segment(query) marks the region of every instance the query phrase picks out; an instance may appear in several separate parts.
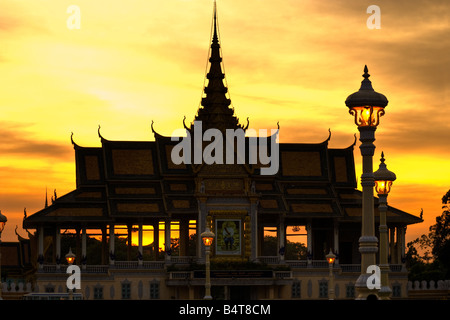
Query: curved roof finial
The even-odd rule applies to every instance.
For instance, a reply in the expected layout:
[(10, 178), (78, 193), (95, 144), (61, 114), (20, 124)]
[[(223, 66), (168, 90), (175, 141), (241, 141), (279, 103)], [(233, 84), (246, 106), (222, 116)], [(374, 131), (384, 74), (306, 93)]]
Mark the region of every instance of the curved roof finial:
[(328, 132), (329, 130), (329, 135), (327, 139), (326, 138), (326, 142), (330, 141), (331, 137), (331, 130), (329, 127)]
[(155, 131), (154, 126), (154, 122), (152, 119), (151, 125), (151, 129), (155, 136), (155, 138), (157, 137), (161, 137), (161, 135)]
[(185, 123), (186, 117), (187, 116), (184, 116), (183, 121), (183, 125), (186, 130), (190, 130), (186, 125)]
[(103, 141), (103, 138), (100, 132), (101, 127), (99, 123), (98, 128), (98, 133), (99, 139), (100, 137)]
[(73, 140), (73, 136), (74, 134), (75, 133), (71, 132), (71, 136), (70, 139), (71, 137), (71, 142), (74, 147), (75, 148), (79, 148), (80, 146), (74, 142), (76, 141)]
[(154, 134), (156, 134), (156, 131), (154, 129), (154, 120), (152, 120), (151, 123), (151, 129)]
[(245, 131), (248, 129), (249, 125), (249, 117), (247, 117), (247, 125), (242, 129)]

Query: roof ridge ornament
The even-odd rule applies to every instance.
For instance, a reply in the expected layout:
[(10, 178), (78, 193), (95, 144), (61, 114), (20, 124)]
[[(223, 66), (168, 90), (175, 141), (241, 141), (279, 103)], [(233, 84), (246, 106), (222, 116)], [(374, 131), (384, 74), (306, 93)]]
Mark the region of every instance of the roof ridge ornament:
[(81, 148), (74, 140), (73, 137), (74, 133), (72, 131), (71, 133), (71, 137), (70, 135), (71, 142), (74, 147), (74, 149)]

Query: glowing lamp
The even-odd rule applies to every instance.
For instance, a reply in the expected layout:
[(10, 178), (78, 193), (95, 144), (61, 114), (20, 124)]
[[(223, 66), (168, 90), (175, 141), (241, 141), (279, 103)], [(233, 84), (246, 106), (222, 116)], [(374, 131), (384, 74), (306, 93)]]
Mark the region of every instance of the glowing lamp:
[(387, 98), (382, 94), (377, 92), (372, 88), (372, 84), (369, 77), (367, 66), (365, 66), (363, 75), (364, 79), (361, 83), (361, 88), (356, 92), (347, 97), (345, 103), (349, 109), (349, 113), (354, 116), (355, 124), (359, 127), (377, 127), (380, 121), (380, 117), (384, 115), (385, 111), (384, 110), (388, 103)]
[(392, 184), (396, 179), (396, 175), (392, 172), (388, 170), (386, 166), (384, 156), (384, 155), (383, 151), (381, 157), (380, 162), (379, 169), (373, 173), (375, 184), (375, 188), (377, 193), (380, 194), (386, 194), (386, 195), (390, 192)]
[(326, 255), (326, 259), (331, 266), (334, 262), (336, 257), (331, 250), (331, 248), (329, 254)]
[(72, 265), (74, 263), (76, 255), (72, 253), (71, 248), (69, 248), (69, 250), (68, 254), (65, 255), (66, 260), (69, 265)]
[(210, 247), (211, 246), (213, 241), (215, 237), (215, 234), (212, 232), (211, 232), (209, 228), (206, 228), (206, 231), (201, 234), (201, 237), (203, 242), (206, 247)]
[(4, 229), (5, 225), (7, 221), (6, 215), (5, 217), (1, 212), (0, 210), (0, 235), (1, 233)]

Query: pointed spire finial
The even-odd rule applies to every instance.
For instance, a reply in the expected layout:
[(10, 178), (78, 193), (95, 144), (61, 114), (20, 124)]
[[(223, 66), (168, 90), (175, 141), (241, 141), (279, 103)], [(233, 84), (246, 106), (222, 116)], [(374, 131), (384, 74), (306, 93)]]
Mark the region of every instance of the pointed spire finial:
[(45, 208), (49, 207), (48, 206), (48, 199), (47, 192), (47, 188), (46, 186), (45, 199)]
[(373, 91), (373, 89), (371, 81), (369, 80), (370, 74), (368, 73), (368, 69), (366, 64), (364, 68), (364, 73), (363, 75), (364, 79), (361, 83), (361, 87), (360, 90), (369, 90)]
[[(202, 130), (206, 130), (210, 128), (214, 128), (223, 131), (227, 129), (243, 128), (244, 126), (239, 124), (239, 121), (234, 114), (234, 109), (230, 108), (231, 100), (227, 95), (228, 89), (226, 84), (225, 75), (222, 63), (221, 47), (219, 42), (220, 32), (218, 24), (217, 8), (216, 1), (214, 1), (213, 22), (213, 29), (212, 42), (210, 47), (209, 62), (209, 70), (206, 75), (208, 83), (204, 90), (205, 95), (201, 100), (201, 106), (198, 110), (194, 121), (203, 121)], [(192, 124), (190, 130), (192, 130)]]
[(380, 160), (383, 164), (385, 162), (384, 153), (384, 152), (381, 153), (381, 158)]
[(213, 24), (213, 42), (218, 42), (217, 22), (217, 8), (216, 1), (214, 1)]

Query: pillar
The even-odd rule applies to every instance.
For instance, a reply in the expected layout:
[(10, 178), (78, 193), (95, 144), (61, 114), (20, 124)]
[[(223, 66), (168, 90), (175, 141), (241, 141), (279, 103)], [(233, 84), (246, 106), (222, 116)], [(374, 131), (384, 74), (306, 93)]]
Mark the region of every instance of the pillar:
[(280, 216), (279, 220), (280, 218), (278, 229), (278, 236), (279, 250), (278, 252), (280, 260), (281, 261), (283, 262), (285, 259), (285, 249), (286, 249), (285, 245), (286, 235), (286, 231), (284, 217), (282, 216)]
[(390, 239), (389, 242), (390, 247), (389, 250), (390, 262), (391, 264), (395, 264), (396, 262), (395, 241), (395, 227), (393, 227), (389, 228)]
[(258, 227), (259, 229), (257, 213), (258, 199), (256, 198), (251, 198), (250, 201), (250, 218), (251, 232), (250, 230), (251, 247), (250, 260), (252, 261), (256, 261), (258, 256), (259, 253), (260, 255), (260, 246), (258, 242)]
[(114, 224), (110, 224), (109, 229), (109, 261), (110, 265), (114, 265), (115, 261), (115, 239)]
[(79, 265), (81, 264), (82, 256), (80, 253), (81, 253), (81, 242), (80, 233), (80, 229), (78, 226), (75, 230), (76, 234), (76, 253), (75, 264)]
[(308, 219), (306, 227), (307, 235), (307, 261), (308, 265), (311, 265), (312, 263), (312, 254), (313, 250), (312, 243), (312, 223), (311, 219)]
[(82, 229), (82, 247), (81, 252), (82, 250), (81, 257), (82, 269), (84, 270), (86, 269), (87, 251), (87, 247), (86, 249), (87, 244), (87, 240), (86, 229), (84, 226)]
[(165, 256), (166, 262), (169, 262), (171, 259), (171, 232), (170, 227), (171, 229), (171, 223), (170, 219), (166, 219), (165, 222), (165, 233), (164, 231), (165, 239)]
[(138, 263), (140, 266), (143, 265), (143, 226), (142, 222), (139, 223), (138, 236)]
[(185, 219), (181, 219), (179, 223), (180, 223), (180, 256), (187, 256), (188, 254), (189, 233), (189, 220)]
[(44, 256), (44, 227), (42, 226), (39, 227), (38, 238), (38, 256), (39, 268), (41, 269), (43, 268)]
[(401, 227), (399, 226), (397, 227), (396, 228), (396, 258), (395, 263), (397, 264), (401, 264)]
[(56, 246), (55, 251), (56, 263), (56, 267), (58, 271), (60, 269), (61, 259), (61, 237), (60, 228), (58, 227), (56, 227), (55, 238)]
[(336, 220), (335, 219), (333, 226), (333, 239), (334, 249), (333, 249), (335, 256), (336, 254), (335, 264), (338, 265), (339, 263), (339, 222)]
[(398, 254), (398, 264), (403, 264), (405, 260), (405, 240), (406, 230), (406, 226), (401, 226), (397, 228), (398, 232), (397, 247), (398, 251), (397, 256)]
[(102, 234), (102, 253), (101, 264), (104, 265), (105, 265), (107, 260), (108, 260), (108, 256), (107, 241), (106, 226), (102, 226), (101, 230)]
[(154, 235), (153, 233), (154, 239), (154, 257), (155, 261), (158, 260), (159, 250), (159, 221), (156, 221), (153, 225)]
[(132, 225), (128, 224), (130, 225), (127, 225), (127, 261), (131, 261), (131, 257), (132, 241)]

